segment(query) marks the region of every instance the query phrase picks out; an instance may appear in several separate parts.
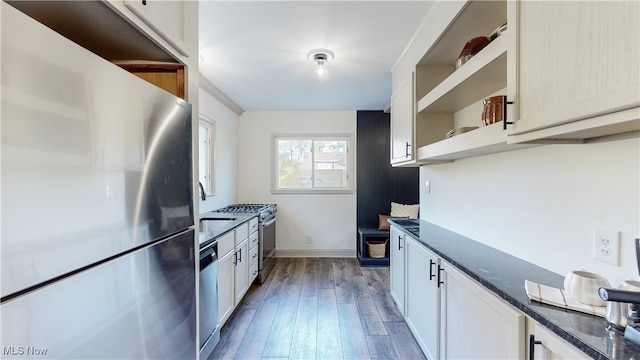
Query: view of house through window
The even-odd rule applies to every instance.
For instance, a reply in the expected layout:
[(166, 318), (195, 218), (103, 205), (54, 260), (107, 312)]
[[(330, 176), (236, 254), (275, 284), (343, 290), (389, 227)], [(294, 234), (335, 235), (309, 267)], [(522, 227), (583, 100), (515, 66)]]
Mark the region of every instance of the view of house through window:
[(276, 173), (276, 190), (297, 190), (330, 189), (346, 190), (350, 189), (349, 169), (350, 165), (348, 149), (350, 141), (350, 137), (275, 137)]

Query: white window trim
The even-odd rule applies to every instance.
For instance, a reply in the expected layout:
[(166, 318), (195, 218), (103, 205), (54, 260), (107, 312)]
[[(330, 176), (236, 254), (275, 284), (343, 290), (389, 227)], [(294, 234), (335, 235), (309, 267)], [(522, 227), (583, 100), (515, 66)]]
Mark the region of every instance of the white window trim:
[[(351, 194), (355, 193), (355, 173), (356, 169), (355, 148), (355, 136), (351, 133), (295, 133), (293, 134), (272, 134), (271, 147), (271, 188), (270, 192), (273, 194)], [(277, 139), (297, 139), (320, 140), (328, 140), (343, 139), (347, 140), (347, 188), (316, 188), (294, 189), (277, 189), (278, 165), (276, 150), (276, 143)]]
[[(203, 184), (207, 190), (205, 195), (209, 196), (216, 195), (215, 179), (216, 175), (215, 166), (215, 149), (216, 125), (215, 121), (201, 114), (199, 116), (199, 124), (198, 131), (200, 131), (200, 126), (204, 126), (209, 128), (209, 161), (208, 165), (209, 169), (209, 178), (207, 184)], [(198, 134), (198, 152), (200, 155), (200, 134)], [(198, 180), (200, 179), (200, 175), (198, 172)], [(199, 163), (198, 168), (199, 170)]]

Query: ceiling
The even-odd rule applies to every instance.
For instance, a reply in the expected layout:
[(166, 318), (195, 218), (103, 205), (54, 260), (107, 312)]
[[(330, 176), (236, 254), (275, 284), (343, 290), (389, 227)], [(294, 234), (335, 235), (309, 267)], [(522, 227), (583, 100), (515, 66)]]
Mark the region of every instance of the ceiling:
[[(381, 110), (389, 107), (391, 92), (391, 70), (417, 29), (433, 2), (429, 1), (201, 1), (199, 11), (200, 73), (243, 110)], [(328, 65), (329, 77), (322, 80), (309, 76), (312, 68), (306, 56), (309, 51), (318, 48), (324, 48), (335, 52), (335, 59)]]

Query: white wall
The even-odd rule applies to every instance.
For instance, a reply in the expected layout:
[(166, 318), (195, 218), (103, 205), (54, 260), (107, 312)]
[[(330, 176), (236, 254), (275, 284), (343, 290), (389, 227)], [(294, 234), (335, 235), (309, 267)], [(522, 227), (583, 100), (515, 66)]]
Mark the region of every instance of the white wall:
[[(448, 164), (422, 167), (420, 171), (420, 184), (431, 180), (431, 194), (427, 195), (423, 185), (420, 197), (422, 218), (439, 225), (563, 275), (574, 269), (582, 268), (604, 275), (616, 287), (625, 278), (639, 278), (635, 255), (634, 238), (640, 237), (640, 139), (631, 139), (587, 145), (552, 145), (467, 159)], [(619, 267), (592, 259), (593, 230), (595, 226), (621, 231), (621, 258)]]
[(220, 208), (237, 202), (238, 149), (238, 116), (228, 108), (206, 91), (201, 88), (199, 109), (201, 114), (207, 117), (215, 122), (215, 164), (214, 171), (215, 195), (208, 196), (206, 201), (199, 200), (199, 214)]
[[(355, 256), (356, 220), (356, 193), (349, 194), (271, 194), (272, 134), (277, 133), (307, 134), (328, 133), (351, 133), (355, 135), (356, 129), (356, 111), (249, 111), (240, 115), (239, 132), (241, 143), (239, 149), (238, 201), (250, 203), (276, 203), (278, 207), (277, 238), (277, 256)], [(307, 244), (307, 236), (312, 236), (313, 244)]]

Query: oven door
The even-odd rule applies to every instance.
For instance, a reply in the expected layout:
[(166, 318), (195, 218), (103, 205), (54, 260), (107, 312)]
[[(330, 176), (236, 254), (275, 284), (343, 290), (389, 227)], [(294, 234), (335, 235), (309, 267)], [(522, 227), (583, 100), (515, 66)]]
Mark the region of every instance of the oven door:
[(267, 259), (274, 257), (275, 253), (276, 241), (276, 218), (272, 217), (261, 224), (260, 229), (261, 253), (260, 259), (262, 263), (259, 267), (263, 270), (263, 264), (269, 260)]

